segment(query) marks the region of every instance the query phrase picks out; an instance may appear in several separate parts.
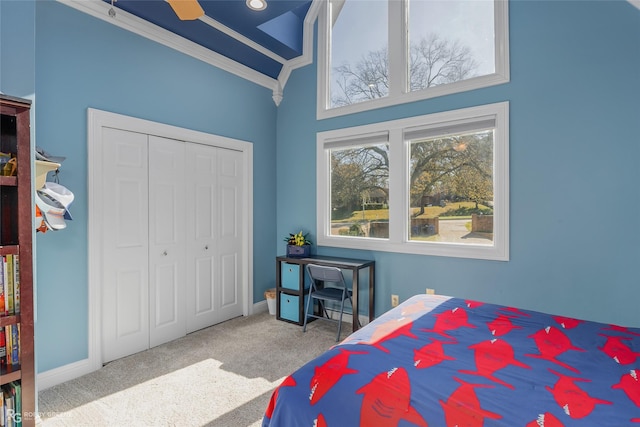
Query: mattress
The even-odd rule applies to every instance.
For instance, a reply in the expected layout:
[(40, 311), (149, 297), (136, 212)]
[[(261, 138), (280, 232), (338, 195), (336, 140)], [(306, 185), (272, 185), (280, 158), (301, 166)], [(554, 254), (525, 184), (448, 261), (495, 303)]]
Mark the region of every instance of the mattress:
[(436, 295), (417, 295), (389, 311), (291, 374), (274, 391), (262, 422), (263, 427), (321, 426), (506, 426), (546, 427), (563, 426), (640, 426), (640, 384), (639, 379), (640, 329), (587, 321), (516, 308)]

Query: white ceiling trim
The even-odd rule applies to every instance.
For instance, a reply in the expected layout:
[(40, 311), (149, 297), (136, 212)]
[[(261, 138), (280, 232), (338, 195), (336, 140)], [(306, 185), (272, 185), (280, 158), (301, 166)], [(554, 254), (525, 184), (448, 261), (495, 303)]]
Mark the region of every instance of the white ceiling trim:
[(628, 0), (630, 3), (639, 9), (640, 9), (640, 0)]
[(275, 88), (274, 91), (274, 101), (278, 106), (282, 98), (282, 91), (291, 73), (294, 69), (302, 67), (312, 63), (313, 59), (314, 26), (318, 16), (321, 5), (324, 0), (313, 0), (305, 18), (303, 26), (303, 51), (302, 55), (285, 63), (278, 77), (279, 87), (280, 88), (279, 99), (277, 100), (278, 95)]
[(221, 69), (276, 92), (282, 92), (278, 81), (215, 52), (209, 50), (195, 43), (120, 9), (116, 9), (116, 17), (110, 17), (108, 12), (112, 5), (100, 0), (55, 0), (61, 3), (100, 19), (188, 55)]
[(282, 64), (286, 63), (287, 60), (248, 38), (217, 21), (206, 15), (203, 15), (199, 20), (214, 28), (235, 39), (268, 57)]

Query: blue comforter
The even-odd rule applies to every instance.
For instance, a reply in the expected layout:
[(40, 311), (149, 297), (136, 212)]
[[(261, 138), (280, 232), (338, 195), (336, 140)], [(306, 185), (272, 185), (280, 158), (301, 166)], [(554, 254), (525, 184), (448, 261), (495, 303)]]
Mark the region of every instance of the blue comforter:
[(274, 392), (263, 419), (262, 427), (383, 426), (473, 426), (535, 427), (576, 426), (611, 427), (640, 425), (640, 330), (443, 296), (420, 295), (411, 298), (350, 336), (342, 342), (287, 377)]

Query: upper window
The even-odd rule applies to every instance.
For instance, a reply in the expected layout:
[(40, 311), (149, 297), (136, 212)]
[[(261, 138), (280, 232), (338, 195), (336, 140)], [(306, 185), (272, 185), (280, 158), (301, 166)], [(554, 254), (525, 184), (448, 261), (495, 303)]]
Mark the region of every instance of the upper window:
[(318, 201), (318, 245), (374, 250), (501, 260), (508, 260), (508, 103), (501, 103), (345, 129), (318, 133)]
[(386, 1), (344, 0), (328, 0), (320, 16), (319, 53), (318, 116), (324, 118), (489, 86), (509, 81), (508, 48), (508, 5), (506, 0), (450, 0), (444, 1), (420, 0)]

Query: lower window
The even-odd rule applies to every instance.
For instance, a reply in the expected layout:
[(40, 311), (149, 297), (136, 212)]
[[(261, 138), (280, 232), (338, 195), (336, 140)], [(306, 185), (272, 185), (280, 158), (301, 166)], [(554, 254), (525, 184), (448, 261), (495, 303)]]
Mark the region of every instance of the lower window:
[(318, 244), (323, 246), (499, 260), (508, 260), (508, 102), (500, 103), (357, 127), (319, 133), (317, 141), (318, 205)]

